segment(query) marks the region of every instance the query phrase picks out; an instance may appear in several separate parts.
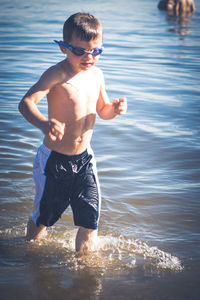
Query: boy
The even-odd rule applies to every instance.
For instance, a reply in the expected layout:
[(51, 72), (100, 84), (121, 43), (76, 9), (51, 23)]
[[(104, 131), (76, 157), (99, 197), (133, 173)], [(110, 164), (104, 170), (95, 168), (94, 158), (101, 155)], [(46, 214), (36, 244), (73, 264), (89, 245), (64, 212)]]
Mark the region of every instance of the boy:
[[(78, 13), (71, 16), (65, 23), (63, 29), (63, 41), (58, 42), (60, 49), (66, 56), (64, 60), (49, 68), (41, 77), (37, 83), (30, 88), (19, 104), (19, 109), (23, 116), (32, 124), (40, 129), (44, 134), (43, 145), (39, 148), (35, 159), (33, 172), (36, 190), (35, 195), (33, 214), (27, 225), (27, 240), (39, 238), (47, 226), (51, 226), (59, 219), (66, 208), (71, 204), (75, 225), (79, 227), (76, 238), (76, 251), (85, 252), (95, 249), (101, 200), (99, 186), (93, 153), (90, 147), (90, 142), (97, 112), (102, 119), (111, 119), (126, 112), (127, 105), (125, 98), (115, 99), (110, 103), (105, 90), (104, 81), (102, 73), (98, 68), (94, 66), (103, 50), (102, 45), (102, 26), (94, 16), (84, 13)], [(37, 103), (45, 96), (47, 96), (48, 106), (48, 119), (38, 110)]]

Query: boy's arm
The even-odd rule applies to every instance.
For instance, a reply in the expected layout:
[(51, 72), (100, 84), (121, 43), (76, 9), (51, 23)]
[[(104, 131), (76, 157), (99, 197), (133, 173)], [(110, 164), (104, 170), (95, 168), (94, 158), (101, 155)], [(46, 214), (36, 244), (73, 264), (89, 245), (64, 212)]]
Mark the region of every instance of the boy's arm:
[(101, 72), (101, 86), (99, 98), (97, 102), (97, 112), (100, 117), (105, 120), (107, 120), (112, 119), (118, 115), (120, 115), (126, 113), (127, 107), (127, 102), (126, 98), (124, 98), (114, 99), (112, 103), (110, 103), (110, 102), (105, 89), (105, 85), (103, 75)]
[(51, 89), (58, 81), (57, 76), (55, 76), (56, 71), (53, 66), (44, 73), (36, 84), (32, 86), (22, 99), (19, 104), (19, 110), (26, 120), (36, 127), (40, 129), (45, 135), (49, 135), (50, 139), (54, 140), (58, 139), (62, 139), (64, 132), (64, 124), (54, 119), (49, 120), (39, 111), (37, 107), (37, 103), (43, 99), (47, 95)]

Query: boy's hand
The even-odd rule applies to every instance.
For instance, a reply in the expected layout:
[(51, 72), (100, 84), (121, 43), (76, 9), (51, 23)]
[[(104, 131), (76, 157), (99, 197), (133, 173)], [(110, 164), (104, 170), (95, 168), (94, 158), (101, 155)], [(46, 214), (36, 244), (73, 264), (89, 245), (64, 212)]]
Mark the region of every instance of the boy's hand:
[(114, 99), (112, 103), (112, 104), (114, 108), (114, 112), (117, 114), (121, 115), (126, 113), (127, 109), (127, 99), (125, 98), (121, 98), (117, 99)]
[(57, 120), (52, 118), (53, 119), (51, 119), (45, 123), (45, 125), (43, 131), (45, 135), (49, 136), (49, 137), (52, 141), (56, 141), (57, 140), (61, 141), (63, 137), (65, 129), (65, 123), (63, 123)]

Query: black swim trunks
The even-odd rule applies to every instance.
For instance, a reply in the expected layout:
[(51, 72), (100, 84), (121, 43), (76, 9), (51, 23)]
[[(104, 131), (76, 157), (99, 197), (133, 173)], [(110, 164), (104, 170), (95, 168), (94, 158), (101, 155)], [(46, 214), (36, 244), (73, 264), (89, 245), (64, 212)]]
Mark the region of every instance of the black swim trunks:
[(32, 218), (38, 227), (41, 224), (47, 226), (51, 226), (58, 220), (69, 205), (71, 206), (74, 218), (74, 224), (77, 226), (81, 226), (90, 229), (97, 229), (100, 211), (101, 198), (99, 184), (93, 152), (91, 148), (78, 155), (65, 155), (51, 150), (43, 145), (39, 148), (35, 159), (34, 166), (35, 195), (34, 208)]

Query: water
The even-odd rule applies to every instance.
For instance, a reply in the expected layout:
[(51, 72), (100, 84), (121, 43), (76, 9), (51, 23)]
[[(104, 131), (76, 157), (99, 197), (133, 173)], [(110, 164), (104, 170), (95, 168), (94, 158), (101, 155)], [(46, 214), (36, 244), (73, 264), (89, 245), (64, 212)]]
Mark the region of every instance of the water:
[[(200, 102), (199, 74), (200, 70), (200, 35), (199, 31), (200, 5), (196, 0), (196, 12), (192, 18), (181, 22), (178, 18), (169, 17), (157, 9), (157, 1), (150, 0), (136, 1), (79, 1), (46, 1), (1, 1), (0, 20), (0, 106), (0, 135), (1, 141), (0, 164), (1, 168), (0, 175), (1, 194), (0, 209), (1, 226), (0, 237), (1, 246), (0, 257), (1, 270), (0, 283), (0, 299), (63, 299), (116, 299), (182, 299), (199, 299), (200, 239), (199, 197), (200, 189), (200, 144), (199, 140), (200, 130), (199, 116)], [(27, 90), (39, 77), (44, 70), (64, 58), (52, 41), (61, 38), (63, 21), (71, 14), (80, 10), (88, 11), (96, 15), (102, 22), (104, 29), (104, 41), (105, 51), (98, 64), (104, 72), (108, 94), (110, 98), (125, 96), (128, 98), (128, 113), (111, 121), (97, 119), (92, 145), (96, 155), (103, 198), (99, 237), (98, 252), (85, 257), (79, 258), (74, 250), (74, 239), (76, 234), (70, 210), (65, 213), (62, 218), (41, 241), (27, 243), (24, 239), (26, 223), (31, 212), (34, 189), (32, 178), (32, 164), (36, 150), (42, 140), (42, 134), (26, 122), (19, 114), (17, 108), (18, 103)], [(45, 99), (38, 105), (45, 115), (47, 107)]]

